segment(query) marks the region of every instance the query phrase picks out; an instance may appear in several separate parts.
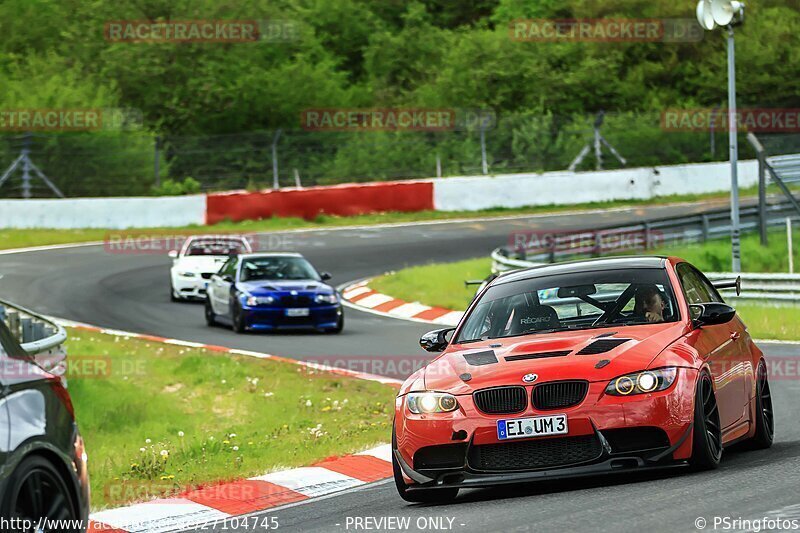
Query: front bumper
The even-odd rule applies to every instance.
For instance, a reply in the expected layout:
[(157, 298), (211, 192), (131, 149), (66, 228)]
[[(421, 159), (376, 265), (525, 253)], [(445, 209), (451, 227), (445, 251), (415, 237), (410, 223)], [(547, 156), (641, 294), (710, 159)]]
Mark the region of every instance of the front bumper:
[(187, 299), (205, 299), (209, 280), (204, 278), (201, 274), (197, 274), (196, 277), (188, 277), (173, 275), (172, 280), (172, 287), (177, 297)]
[(317, 305), (309, 308), (309, 315), (304, 317), (293, 317), (287, 316), (287, 307), (255, 308), (244, 307), (242, 312), (247, 328), (253, 330), (274, 330), (281, 329), (285, 330), (298, 329), (332, 329), (337, 327), (343, 313), (341, 304), (321, 306)]
[[(697, 371), (681, 368), (672, 388), (662, 392), (626, 397), (609, 396), (604, 393), (607, 382), (592, 382), (584, 400), (576, 406), (552, 411), (536, 411), (529, 404), (524, 412), (508, 415), (487, 415), (477, 410), (471, 395), (458, 396), (459, 409), (451, 413), (432, 415), (414, 415), (408, 412), (404, 397), (399, 397), (396, 406), (396, 441), (395, 458), (409, 484), (409, 490), (428, 488), (477, 487), (541, 479), (553, 479), (686, 465), (691, 455), (691, 437), (693, 424), (694, 392)], [(567, 414), (569, 433), (561, 436), (499, 440), (497, 434), (497, 421), (503, 419), (526, 418), (557, 414)], [(532, 387), (527, 388), (528, 399)]]

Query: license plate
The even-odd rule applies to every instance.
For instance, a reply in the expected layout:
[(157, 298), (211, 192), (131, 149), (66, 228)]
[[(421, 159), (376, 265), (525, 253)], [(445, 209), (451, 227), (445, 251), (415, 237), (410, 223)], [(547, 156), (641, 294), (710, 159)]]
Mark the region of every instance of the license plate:
[(294, 308), (290, 309), (286, 309), (286, 316), (291, 317), (305, 317), (309, 316), (310, 312), (309, 308)]
[(499, 420), (497, 424), (498, 440), (504, 440), (518, 438), (527, 438), (551, 435), (558, 435), (568, 433), (567, 415), (554, 415), (530, 418), (503, 420)]

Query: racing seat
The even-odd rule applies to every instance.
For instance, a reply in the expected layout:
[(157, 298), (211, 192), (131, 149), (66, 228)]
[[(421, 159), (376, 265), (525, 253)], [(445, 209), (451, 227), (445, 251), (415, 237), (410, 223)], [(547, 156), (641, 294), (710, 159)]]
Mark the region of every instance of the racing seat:
[(551, 329), (560, 327), (560, 322), (556, 310), (547, 305), (542, 305), (537, 301), (531, 304), (527, 303), (521, 303), (514, 308), (514, 314), (512, 320), (512, 324), (509, 333), (511, 335), (517, 335), (522, 334), (528, 331), (535, 331)]

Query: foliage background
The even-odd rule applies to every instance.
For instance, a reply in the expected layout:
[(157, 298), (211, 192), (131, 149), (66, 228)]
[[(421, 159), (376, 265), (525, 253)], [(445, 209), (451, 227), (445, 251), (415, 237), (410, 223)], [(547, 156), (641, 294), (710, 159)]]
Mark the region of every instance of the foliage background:
[[(309, 108), (368, 108), (372, 107), (491, 108), (498, 116), (497, 126), (486, 134), (491, 172), (563, 170), (588, 139), (595, 112), (607, 111), (604, 134), (634, 166), (726, 159), (725, 135), (716, 135), (714, 150), (708, 133), (664, 133), (658, 124), (662, 109), (724, 106), (726, 101), (726, 57), (723, 31), (708, 33), (697, 43), (544, 43), (512, 41), (508, 22), (520, 18), (694, 18), (695, 1), (637, 0), (462, 0), (144, 0), (128, 3), (105, 0), (6, 0), (0, 4), (0, 109), (45, 108), (132, 108), (141, 114), (142, 124), (126, 130), (86, 134), (53, 134), (33, 137), (31, 147), (35, 162), (69, 195), (148, 194), (155, 184), (155, 137), (160, 137), (159, 176), (179, 184), (190, 176), (205, 189), (268, 186), (273, 181), (271, 146), (276, 129), (283, 130), (277, 146), (281, 184), (291, 185), (296, 168), (304, 184), (430, 176), (435, 173), (437, 153), (445, 175), (480, 173), (479, 133), (473, 130), (447, 133), (311, 133), (300, 129), (300, 111)], [(753, 0), (747, 3), (747, 21), (737, 31), (738, 97), (740, 107), (800, 108), (800, 0)], [(283, 42), (229, 43), (111, 43), (102, 35), (106, 21), (146, 20), (235, 19), (292, 21), (297, 38)], [(0, 166), (6, 166), (18, 155), (22, 139), (6, 133), (0, 140)], [(19, 191), (7, 183), (0, 195), (15, 195)], [(607, 156), (607, 167), (618, 165)]]

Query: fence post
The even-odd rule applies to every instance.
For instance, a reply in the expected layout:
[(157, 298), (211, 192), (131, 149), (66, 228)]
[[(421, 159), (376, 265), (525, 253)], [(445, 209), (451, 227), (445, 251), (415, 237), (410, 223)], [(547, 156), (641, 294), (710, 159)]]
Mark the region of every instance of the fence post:
[(154, 181), (156, 187), (160, 187), (161, 183), (160, 176), (160, 154), (161, 140), (160, 136), (156, 135), (154, 142)]
[(602, 237), (600, 231), (596, 230), (594, 233), (594, 244), (593, 257), (600, 257), (602, 254), (602, 243), (601, 241)]
[(484, 121), (481, 121), (480, 128), (481, 160), (482, 158), (482, 169), (483, 175), (488, 175), (488, 165), (486, 148), (485, 135), (485, 130)]
[(436, 175), (437, 179), (442, 177), (442, 173), (441, 158), (439, 153), (437, 153), (436, 156)]
[(649, 222), (645, 222), (644, 225), (645, 241), (644, 246), (645, 244), (645, 251), (648, 251), (651, 247), (651, 230)]
[(20, 319), (18, 311), (8, 311), (7, 315), (8, 319), (8, 327), (15, 339), (20, 340)]
[(21, 325), (21, 342), (22, 344), (34, 341), (33, 319), (29, 317), (25, 317), (20, 319)]
[(273, 189), (278, 191), (279, 187), (278, 169), (277, 148), (277, 144), (281, 134), (283, 130), (277, 129), (273, 138), (272, 149), (273, 171)]
[(760, 241), (762, 246), (767, 246), (768, 242), (766, 203), (767, 205), (766, 192), (767, 183), (766, 176), (766, 157), (764, 151), (759, 151), (758, 155), (759, 189), (758, 199), (759, 197), (759, 225)]
[(710, 223), (708, 215), (704, 214), (701, 216), (702, 228), (702, 242), (706, 242), (709, 238), (710, 234)]
[(787, 217), (786, 220), (787, 240), (788, 248), (789, 272), (790, 274), (794, 274), (793, 246), (793, 242), (792, 225), (791, 217)]

